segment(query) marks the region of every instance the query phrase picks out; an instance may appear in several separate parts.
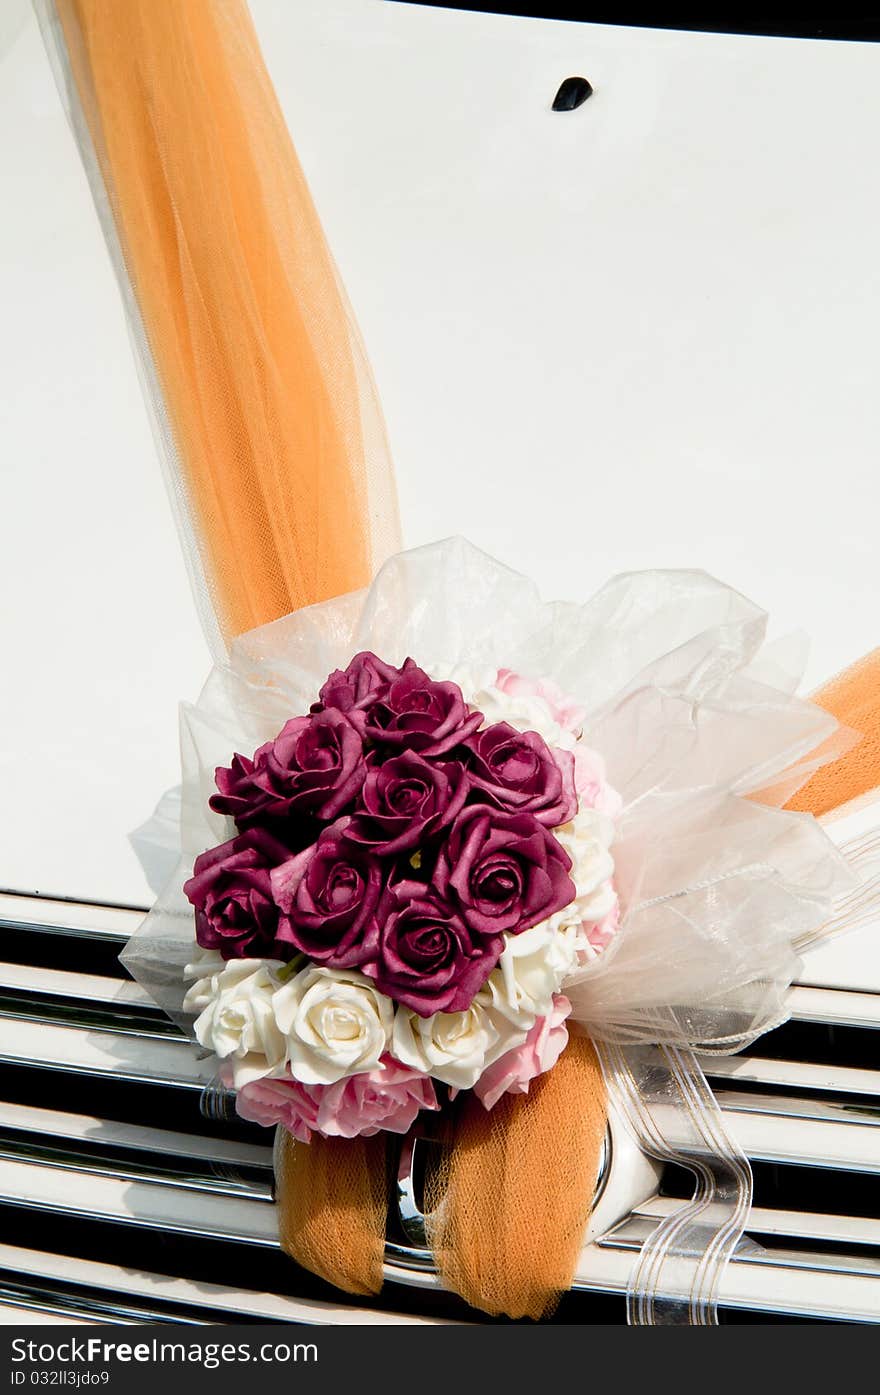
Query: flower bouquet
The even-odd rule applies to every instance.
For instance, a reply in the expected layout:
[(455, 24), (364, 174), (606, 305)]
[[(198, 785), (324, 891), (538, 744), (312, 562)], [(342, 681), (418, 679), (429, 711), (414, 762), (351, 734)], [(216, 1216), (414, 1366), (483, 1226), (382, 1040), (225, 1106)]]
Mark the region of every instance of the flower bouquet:
[[(565, 1156), (562, 1124), (605, 1096), (646, 1152), (692, 1166), (701, 1180), (693, 1202), (657, 1228), (633, 1274), (632, 1302), (710, 1314), (718, 1275), (746, 1220), (749, 1166), (726, 1130), (693, 1052), (737, 1050), (786, 1016), (785, 997), (805, 946), (850, 920), (860, 896), (853, 872), (813, 816), (777, 807), (852, 740), (826, 711), (797, 697), (781, 651), (765, 646), (765, 615), (741, 596), (701, 573), (646, 573), (616, 578), (587, 605), (544, 604), (528, 581), (456, 539), (392, 558), (369, 590), (305, 609), (238, 638), (194, 707), (182, 709), (184, 780), (178, 813), (180, 860), (155, 908), (124, 954), (129, 968), (210, 1054), (242, 1117), (279, 1128), (300, 1157), (333, 1157), (337, 1180), (363, 1141), (419, 1129), (425, 1115), (451, 1120), (453, 1159), (466, 1156), (454, 1122), (467, 1117), (472, 1132), (518, 1099), (550, 1173), (536, 1196), (529, 1157), (505, 1158), (503, 1176), (523, 1172), (524, 1199), (486, 1180), (479, 1207), (500, 1234), (517, 1214), (530, 1233), (571, 1188), (585, 1133)], [(562, 1272), (537, 1280), (538, 1298), (490, 1300), (485, 1277), (461, 1280), (461, 1219), (448, 1158), (429, 1207), (430, 1239), (447, 1282), (490, 1311), (545, 1312), (576, 1264), (598, 1158), (592, 1153)], [(514, 1136), (509, 1113), (486, 1137)], [(553, 1102), (560, 1113), (543, 1133), (536, 1123)], [(302, 1178), (295, 1190), (300, 1202), (315, 1184)]]
[(620, 801), (605, 780), (601, 757), (582, 740), (583, 711), (550, 684), (491, 667), (431, 677), (408, 656), (399, 668), (365, 651), (327, 678), (307, 713), (292, 715), (272, 741), (218, 769), (210, 807), (233, 822), (233, 837), (198, 856), (184, 891), (195, 909), (195, 937), (201, 952), (185, 970), (193, 981), (182, 1006), (195, 1014), (195, 1037), (227, 1065), (240, 1115), (262, 1124), (283, 1124), (297, 1139), (408, 1131), (420, 1109), (438, 1110), (438, 1096), (472, 1088), (489, 1110), (505, 1091), (528, 1091), (530, 1080), (552, 1067), (566, 1044), (570, 1004), (560, 989), (575, 968), (590, 961), (613, 934), (618, 915), (610, 847)]

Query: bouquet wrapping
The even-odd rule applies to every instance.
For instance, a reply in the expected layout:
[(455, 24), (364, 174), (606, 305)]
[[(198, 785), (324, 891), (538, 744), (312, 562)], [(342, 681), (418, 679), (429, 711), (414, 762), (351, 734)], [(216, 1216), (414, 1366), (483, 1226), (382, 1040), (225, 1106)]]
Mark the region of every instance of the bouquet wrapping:
[[(398, 555), (385, 565), (371, 588), (300, 611), (241, 637), (181, 719), (183, 768), (176, 867), (124, 961), (163, 1007), (213, 1053), (244, 1117), (280, 1126), (300, 1142), (400, 1134), (470, 1091), (488, 1112), (508, 1093), (527, 1094), (578, 1036), (595, 1043), (614, 1103), (646, 1150), (693, 1166), (700, 1180), (695, 1201), (657, 1229), (634, 1273), (631, 1302), (656, 1320), (660, 1309), (699, 1321), (711, 1314), (717, 1279), (744, 1222), (750, 1183), (747, 1162), (729, 1137), (693, 1052), (733, 1052), (785, 1018), (785, 994), (805, 947), (852, 917), (859, 905), (859, 878), (813, 817), (773, 806), (853, 740), (827, 712), (796, 696), (788, 646), (767, 647), (763, 612), (702, 572), (649, 572), (617, 577), (585, 605), (544, 604), (531, 583), (459, 539)], [(169, 857), (167, 808), (144, 838), (153, 855)]]

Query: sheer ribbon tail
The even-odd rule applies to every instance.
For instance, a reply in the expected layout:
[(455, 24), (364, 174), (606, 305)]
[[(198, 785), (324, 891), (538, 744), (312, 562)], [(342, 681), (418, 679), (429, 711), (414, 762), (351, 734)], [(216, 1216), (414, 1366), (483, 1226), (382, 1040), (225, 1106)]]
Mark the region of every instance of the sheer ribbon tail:
[(693, 1197), (660, 1221), (645, 1235), (627, 1285), (627, 1320), (634, 1325), (716, 1325), (719, 1286), (727, 1263), (740, 1243), (751, 1205), (752, 1177), (748, 1159), (726, 1129), (721, 1112), (692, 1050), (676, 1046), (626, 1046), (600, 1042), (597, 1047), (612, 1100), (643, 1151), (663, 1161), (688, 1169), (697, 1180)]

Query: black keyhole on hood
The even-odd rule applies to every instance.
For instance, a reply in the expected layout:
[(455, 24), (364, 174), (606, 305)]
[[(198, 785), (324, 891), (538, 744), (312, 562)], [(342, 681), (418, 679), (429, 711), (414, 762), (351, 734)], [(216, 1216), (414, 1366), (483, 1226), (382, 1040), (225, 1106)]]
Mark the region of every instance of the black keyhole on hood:
[(572, 76), (565, 79), (561, 84), (552, 103), (552, 110), (557, 111), (570, 111), (576, 109), (592, 95), (594, 89), (588, 80), (580, 76)]

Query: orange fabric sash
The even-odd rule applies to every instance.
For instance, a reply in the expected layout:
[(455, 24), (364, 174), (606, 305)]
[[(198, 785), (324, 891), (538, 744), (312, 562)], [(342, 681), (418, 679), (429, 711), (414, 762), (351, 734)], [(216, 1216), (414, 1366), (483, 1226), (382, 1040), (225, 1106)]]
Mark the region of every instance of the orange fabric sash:
[(121, 251), (145, 352), (145, 373), (159, 385), (159, 433), (169, 435), (172, 494), (191, 525), (208, 594), (227, 639), (303, 606), (368, 585), (378, 563), (399, 546), (394, 482), (376, 398), (356, 329), (243, 2), (226, 0), (42, 0), (44, 28), (56, 42), (99, 206), (109, 203), (111, 244)]
[(836, 717), (841, 724), (852, 729), (859, 739), (841, 757), (818, 769), (785, 806), (790, 809), (823, 817), (841, 813), (846, 806), (873, 795), (880, 785), (880, 649), (877, 649), (837, 675), (812, 695), (812, 700)]

